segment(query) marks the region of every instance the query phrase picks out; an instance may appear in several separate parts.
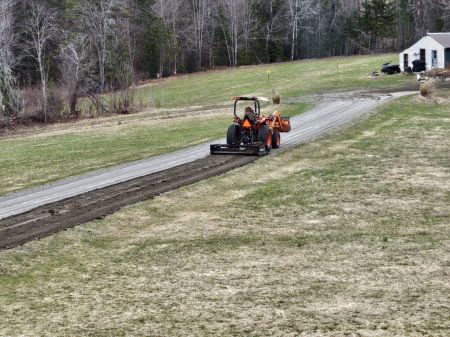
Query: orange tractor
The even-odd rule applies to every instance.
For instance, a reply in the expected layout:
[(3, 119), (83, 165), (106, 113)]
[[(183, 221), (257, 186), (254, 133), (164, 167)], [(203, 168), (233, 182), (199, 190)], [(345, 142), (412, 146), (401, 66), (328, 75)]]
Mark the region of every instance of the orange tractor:
[[(277, 111), (267, 117), (261, 115), (260, 102), (261, 99), (256, 97), (234, 97), (234, 114), (233, 123), (229, 126), (226, 139), (228, 144), (214, 144), (210, 146), (210, 150), (211, 154), (234, 154), (263, 155), (268, 154), (273, 147), (275, 149), (280, 147), (281, 141), (280, 132), (289, 132), (291, 129), (289, 117), (282, 117)], [(238, 116), (237, 107), (240, 101), (254, 101), (254, 108), (250, 107), (246, 107), (244, 116), (242, 118)]]

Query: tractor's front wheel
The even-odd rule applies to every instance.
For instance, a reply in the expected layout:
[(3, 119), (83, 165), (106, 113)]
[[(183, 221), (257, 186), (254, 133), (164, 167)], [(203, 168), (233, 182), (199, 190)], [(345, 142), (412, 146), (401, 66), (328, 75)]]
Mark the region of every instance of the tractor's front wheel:
[(272, 148), (276, 149), (280, 147), (281, 141), (281, 137), (279, 131), (275, 130), (273, 133), (272, 138)]
[(266, 125), (262, 125), (258, 133), (258, 141), (262, 142), (265, 146), (267, 152), (271, 152), (270, 151), (272, 148), (272, 132), (270, 128)]
[(229, 126), (227, 133), (227, 144), (230, 145), (240, 145), (241, 141), (241, 130), (240, 126), (236, 124), (233, 124)]

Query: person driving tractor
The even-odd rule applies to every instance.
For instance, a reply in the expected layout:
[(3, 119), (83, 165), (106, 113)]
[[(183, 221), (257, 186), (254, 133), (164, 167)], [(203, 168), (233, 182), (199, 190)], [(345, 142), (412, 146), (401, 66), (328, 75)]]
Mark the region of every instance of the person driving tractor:
[(250, 121), (254, 121), (255, 117), (255, 114), (253, 109), (249, 106), (245, 108), (245, 113), (244, 118), (247, 117)]
[[(283, 117), (277, 111), (267, 116), (261, 115), (260, 100), (267, 101), (264, 98), (237, 96), (232, 98), (234, 102), (234, 107), (232, 123), (229, 126), (226, 133), (226, 144), (210, 144), (210, 152), (212, 155), (219, 154), (233, 154), (256, 155), (260, 156), (268, 154), (272, 149), (276, 149), (280, 147), (281, 141), (280, 132), (289, 132), (291, 129), (289, 117)], [(242, 107), (237, 104), (244, 101), (253, 101), (254, 107), (248, 106), (242, 111)]]

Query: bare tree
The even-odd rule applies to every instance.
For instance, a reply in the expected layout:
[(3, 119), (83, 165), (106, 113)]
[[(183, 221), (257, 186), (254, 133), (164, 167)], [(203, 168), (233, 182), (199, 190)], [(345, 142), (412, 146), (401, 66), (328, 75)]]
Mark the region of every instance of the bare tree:
[[(158, 0), (153, 7), (158, 16), (162, 19), (167, 29), (170, 34), (169, 41), (169, 46), (172, 50), (173, 74), (177, 75), (178, 69), (178, 55), (180, 50), (182, 46), (182, 39), (185, 29), (181, 26), (182, 16), (182, 10), (185, 10), (185, 1), (181, 0)], [(161, 63), (160, 65), (160, 73), (161, 71)]]
[(428, 30), (433, 30), (434, 22), (436, 18), (434, 12), (438, 6), (438, 0), (409, 0), (409, 9), (413, 16), (414, 20), (415, 38), (418, 39), (422, 37), (426, 34)]
[(250, 47), (250, 43), (253, 38), (255, 32), (257, 28), (256, 9), (256, 1), (252, 0), (248, 0), (241, 3), (242, 11), (242, 32), (245, 45), (245, 51), (247, 55)]
[(255, 19), (256, 12), (253, 0), (221, 0), (221, 15), (219, 17), (221, 26), (223, 30), (229, 58), (230, 66), (238, 66), (238, 58), (241, 47), (244, 43), (245, 51), (248, 52), (250, 45), (250, 41), (256, 25), (256, 17)]
[(210, 68), (213, 68), (215, 63), (214, 60), (214, 50), (216, 33), (217, 25), (217, 17), (218, 3), (216, 2), (212, 2), (208, 14), (208, 24), (207, 33), (205, 37), (205, 46), (208, 51), (209, 65)]
[(443, 11), (442, 13), (442, 17), (444, 22), (444, 26), (446, 30), (450, 29), (450, 2), (447, 0), (441, 0), (441, 6)]
[(265, 39), (265, 46), (267, 57), (267, 61), (269, 61), (269, 48), (272, 42), (276, 42), (283, 38), (282, 33), (285, 29), (284, 12), (285, 14), (285, 0), (267, 0), (263, 2), (264, 6), (265, 18), (264, 17), (265, 27), (264, 31)]
[(88, 90), (91, 84), (90, 80), (91, 70), (93, 66), (91, 59), (91, 55), (87, 37), (83, 34), (77, 33), (66, 33), (66, 37), (64, 42), (61, 47), (60, 56), (61, 61), (60, 65), (61, 77), (62, 83), (66, 90), (68, 98), (70, 113), (75, 115), (78, 98), (78, 96)]
[(47, 122), (48, 94), (48, 79), (49, 61), (47, 57), (47, 52), (50, 42), (56, 38), (58, 31), (56, 20), (56, 12), (42, 4), (31, 1), (29, 4), (29, 16), (22, 28), (24, 39), (22, 44), (23, 50), (26, 54), (35, 60), (38, 66), (40, 77), (44, 114), (44, 121)]
[(138, 28), (132, 23), (132, 18), (135, 17), (138, 10), (136, 4), (134, 0), (124, 0), (124, 8), (127, 13), (122, 19), (123, 34), (125, 37), (127, 47), (130, 76), (134, 79), (135, 77), (135, 65), (137, 45), (137, 32)]
[(189, 0), (192, 25), (192, 34), (187, 33), (191, 38), (192, 43), (193, 43), (197, 61), (197, 69), (201, 69), (203, 64), (203, 57), (205, 37), (205, 33), (208, 26), (212, 17), (212, 7), (214, 2), (211, 0)]
[(227, 47), (228, 55), (230, 66), (237, 66), (238, 62), (238, 44), (239, 40), (240, 18), (240, 12), (238, 4), (238, 0), (221, 0), (222, 12), (223, 15), (220, 16), (222, 29), (224, 33), (225, 40)]
[(96, 51), (99, 71), (99, 91), (104, 92), (106, 80), (105, 71), (110, 53), (110, 48), (109, 39), (117, 38), (118, 30), (116, 29), (118, 24), (118, 13), (122, 10), (124, 4), (122, 0), (98, 0), (96, 1), (84, 1), (79, 4), (77, 9), (78, 21), (81, 29), (85, 30), (91, 41)]
[(299, 29), (308, 27), (304, 21), (314, 15), (318, 14), (318, 5), (317, 1), (313, 0), (287, 0), (289, 19), (290, 30), (291, 52), (291, 60), (294, 60), (296, 56)]
[(2, 0), (0, 3), (0, 114), (4, 115), (12, 111), (13, 99), (13, 90), (14, 78), (12, 70), (14, 59), (11, 49), (14, 37), (12, 29), (12, 24), (13, 18), (12, 13), (12, 9), (14, 2), (13, 0)]
[[(164, 69), (165, 59), (167, 51), (170, 47), (170, 37), (165, 34), (160, 34), (159, 39), (160, 37), (159, 54), (159, 70), (157, 74), (158, 78), (162, 78), (164, 73)], [(169, 10), (166, 10), (167, 4), (165, 0), (159, 0), (155, 2), (153, 7), (153, 11), (159, 16), (164, 24), (164, 28), (168, 30), (170, 29), (169, 26), (170, 24), (168, 16)], [(163, 33), (167, 33), (165, 30)]]

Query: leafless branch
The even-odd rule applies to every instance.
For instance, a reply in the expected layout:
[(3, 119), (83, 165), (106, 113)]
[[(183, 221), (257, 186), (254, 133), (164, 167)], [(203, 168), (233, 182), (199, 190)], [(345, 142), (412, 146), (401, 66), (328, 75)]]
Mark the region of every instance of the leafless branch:
[(43, 100), (44, 117), (45, 123), (47, 120), (48, 79), (48, 75), (49, 63), (46, 56), (49, 42), (56, 38), (58, 32), (58, 28), (56, 22), (56, 12), (42, 4), (32, 1), (28, 3), (29, 9), (29, 16), (22, 27), (23, 39), (21, 46), (24, 53), (34, 59), (37, 63), (40, 76), (42, 96)]

